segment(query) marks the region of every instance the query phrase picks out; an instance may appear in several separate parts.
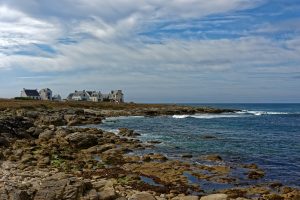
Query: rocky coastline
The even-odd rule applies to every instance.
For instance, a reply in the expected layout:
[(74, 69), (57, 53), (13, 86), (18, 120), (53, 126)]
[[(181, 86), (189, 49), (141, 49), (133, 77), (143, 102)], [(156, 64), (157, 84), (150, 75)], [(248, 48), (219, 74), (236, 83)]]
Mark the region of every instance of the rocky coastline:
[[(205, 108), (196, 108), (184, 106), (168, 105), (110, 104), (70, 103), (52, 103), (33, 101), (12, 101), (6, 100), (0, 102), (0, 199), (6, 200), (60, 200), (64, 199), (77, 200), (127, 200), (216, 200), (237, 199), (296, 200), (300, 199), (300, 190), (275, 182), (259, 184), (254, 181), (264, 177), (264, 171), (254, 164), (238, 164), (239, 168), (243, 169), (246, 177), (253, 184), (240, 185), (236, 177), (232, 175), (235, 169), (222, 160), (219, 155), (208, 155), (198, 158), (210, 164), (196, 164), (190, 161), (192, 155), (183, 155), (181, 160), (170, 159), (164, 155), (155, 153), (155, 145), (160, 141), (151, 141), (144, 143), (138, 139), (139, 134), (122, 126), (118, 135), (98, 129), (80, 127), (80, 125), (99, 124), (107, 117), (118, 116), (147, 116), (174, 115), (204, 113), (215, 113), (232, 112), (236, 110)], [(207, 191), (190, 180), (195, 179), (220, 184), (229, 184), (233, 187)], [(136, 150), (152, 149), (154, 152), (141, 155), (133, 154)]]

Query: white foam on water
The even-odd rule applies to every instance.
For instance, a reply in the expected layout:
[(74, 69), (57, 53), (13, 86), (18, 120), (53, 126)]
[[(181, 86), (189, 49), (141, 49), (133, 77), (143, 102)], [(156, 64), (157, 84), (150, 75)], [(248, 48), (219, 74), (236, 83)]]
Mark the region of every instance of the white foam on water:
[(223, 118), (228, 118), (237, 117), (241, 117), (241, 115), (237, 114), (197, 114), (195, 115), (174, 115), (171, 117), (178, 119), (193, 118), (202, 119), (206, 119)]
[(192, 116), (190, 115), (173, 115), (173, 118), (180, 119), (186, 118)]
[(280, 112), (264, 111), (255, 111), (245, 110), (241, 110), (243, 111), (238, 111), (235, 113), (242, 114), (250, 114), (258, 116), (265, 115), (283, 115), (292, 114), (294, 113), (284, 112)]
[(206, 119), (223, 118), (233, 118), (240, 117), (253, 116), (272, 115), (283, 115), (294, 114), (298, 114), (296, 113), (282, 112), (264, 111), (257, 111), (244, 110), (240, 111), (237, 111), (233, 113), (214, 114), (204, 114), (186, 115), (173, 115), (172, 117), (176, 119), (196, 118), (201, 119)]
[(117, 135), (119, 134), (119, 129), (103, 129), (104, 131), (113, 133)]
[(108, 117), (103, 120), (104, 123), (115, 122), (118, 120), (132, 119), (133, 117), (133, 119), (138, 118), (144, 118), (144, 116), (121, 116), (117, 117)]

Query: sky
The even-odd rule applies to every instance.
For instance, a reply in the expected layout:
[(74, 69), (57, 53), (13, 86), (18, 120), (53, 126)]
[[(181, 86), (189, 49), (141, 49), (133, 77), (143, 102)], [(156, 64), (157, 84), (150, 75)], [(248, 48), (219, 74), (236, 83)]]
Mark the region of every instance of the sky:
[(0, 97), (7, 98), (19, 96), (22, 88), (51, 88), (53, 92), (65, 97), (74, 90), (94, 90), (106, 93), (114, 89), (122, 89), (126, 101), (158, 103), (210, 102), (214, 103), (255, 102), (269, 102), (273, 103), (300, 102), (300, 0), (108, 0), (0, 0)]

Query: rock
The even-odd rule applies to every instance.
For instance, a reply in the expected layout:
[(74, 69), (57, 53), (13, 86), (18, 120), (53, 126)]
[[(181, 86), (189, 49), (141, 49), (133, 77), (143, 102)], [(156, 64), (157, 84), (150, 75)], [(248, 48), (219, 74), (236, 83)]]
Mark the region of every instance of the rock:
[[(184, 197), (179, 197), (178, 200), (199, 200), (199, 197), (197, 196), (182, 196)], [(178, 198), (173, 198), (176, 199)]]
[(33, 134), (35, 132), (36, 128), (37, 127), (31, 127), (25, 131), (28, 133)]
[(54, 200), (59, 200), (63, 199), (76, 200), (80, 198), (78, 197), (84, 196), (85, 193), (91, 189), (91, 185), (90, 182), (85, 182), (77, 179), (73, 177), (66, 176), (65, 174), (60, 173), (48, 178), (43, 181), (34, 198), (34, 200), (47, 200), (45, 199)]
[(18, 190), (16, 191), (14, 191), (13, 198), (15, 200), (30, 200), (31, 198), (26, 191)]
[(41, 167), (45, 167), (50, 164), (50, 158), (51, 157), (47, 156), (45, 157), (44, 157), (38, 160), (38, 166)]
[(183, 153), (182, 158), (192, 158), (194, 156), (191, 154), (184, 154)]
[(227, 197), (229, 197), (225, 194), (212, 194), (210, 195), (201, 197), (200, 200), (227, 200)]
[(49, 125), (48, 128), (53, 131), (57, 130), (56, 129), (55, 125)]
[(31, 122), (27, 120), (22, 117), (16, 117), (12, 118), (8, 118), (2, 119), (0, 121), (0, 129), (1, 131), (0, 136), (1, 134), (3, 137), (3, 133), (6, 133), (6, 136), (10, 138), (18, 137), (19, 138), (28, 138), (29, 134), (25, 132), (27, 131), (26, 130), (33, 126)]
[(67, 141), (69, 141), (71, 145), (72, 145), (78, 148), (88, 148), (94, 146), (98, 144), (98, 139), (96, 135), (90, 134), (86, 134), (78, 132), (77, 132), (70, 134), (65, 137)]
[(252, 169), (258, 169), (258, 166), (256, 164), (252, 163), (253, 164), (246, 164), (242, 165), (243, 168)]
[(253, 170), (248, 173), (248, 177), (249, 179), (253, 179), (256, 180), (261, 178), (265, 176), (263, 175), (265, 175), (263, 171), (259, 170)]
[(286, 192), (288, 193), (282, 194), (283, 198), (284, 196), (284, 199), (289, 200), (299, 200), (300, 198), (300, 191), (299, 189), (291, 188), (285, 191)]
[(8, 147), (9, 146), (9, 142), (6, 138), (2, 137), (0, 137), (0, 148), (1, 146)]
[(47, 130), (39, 134), (39, 139), (42, 141), (47, 141), (54, 137), (54, 131), (50, 130)]
[(279, 182), (272, 182), (274, 183), (270, 183), (269, 186), (273, 188), (281, 188), (279, 187), (283, 186), (283, 184)]
[(0, 149), (0, 161), (5, 159), (5, 157), (2, 151)]
[(114, 188), (112, 187), (105, 187), (104, 190), (103, 190), (98, 193), (99, 195), (99, 199), (104, 200), (112, 200), (116, 198), (116, 194)]
[(234, 189), (229, 189), (224, 191), (224, 193), (228, 195), (229, 198), (233, 198), (244, 197), (246, 194), (248, 192), (242, 189), (236, 188), (237, 189), (232, 188)]
[(39, 112), (35, 111), (26, 111), (28, 112), (24, 113), (24, 116), (31, 118), (35, 118), (34, 119), (38, 117), (39, 116)]
[(272, 193), (274, 194), (269, 194), (263, 195), (263, 198), (266, 200), (283, 200), (285, 199), (281, 196), (277, 194), (276, 194)]
[(94, 189), (93, 189), (91, 190), (87, 193), (87, 194), (84, 199), (89, 200), (99, 200), (99, 196), (98, 192)]
[(33, 159), (34, 161), (34, 158), (32, 154), (26, 154), (22, 156), (21, 164), (22, 163), (27, 163), (32, 161)]
[(65, 116), (64, 114), (64, 119), (65, 119), (68, 125), (68, 126), (72, 126), (78, 124), (79, 124), (78, 117), (76, 114), (66, 114)]
[(135, 194), (130, 197), (129, 200), (156, 200), (156, 198), (152, 195), (146, 192), (142, 192), (142, 193)]
[(153, 144), (161, 144), (162, 142), (161, 141), (151, 140), (152, 141), (147, 141), (148, 143)]
[(142, 159), (144, 162), (157, 161), (166, 161), (168, 160), (164, 155), (160, 154), (147, 154), (143, 156)]
[(39, 127), (36, 127), (35, 130), (31, 135), (34, 137), (38, 137), (40, 134), (41, 133), (43, 132), (43, 129)]
[(202, 156), (201, 159), (212, 161), (222, 161), (223, 160), (222, 157), (216, 154), (214, 154), (210, 155)]
[(119, 128), (119, 135), (126, 137), (133, 137), (140, 136), (140, 134), (133, 132), (135, 131), (130, 129), (124, 128)]
[(59, 127), (59, 129), (58, 127), (55, 133), (56, 137), (61, 138), (62, 138), (68, 135), (69, 133), (70, 135), (70, 131), (64, 128)]
[(204, 135), (200, 136), (202, 139), (217, 139), (217, 137), (213, 135)]
[(62, 115), (58, 113), (53, 113), (55, 114), (40, 115), (36, 121), (35, 122), (36, 125), (50, 125), (61, 126), (65, 125), (65, 120), (63, 119), (63, 115)]
[(118, 197), (118, 198), (114, 200), (127, 200), (127, 198), (125, 197)]

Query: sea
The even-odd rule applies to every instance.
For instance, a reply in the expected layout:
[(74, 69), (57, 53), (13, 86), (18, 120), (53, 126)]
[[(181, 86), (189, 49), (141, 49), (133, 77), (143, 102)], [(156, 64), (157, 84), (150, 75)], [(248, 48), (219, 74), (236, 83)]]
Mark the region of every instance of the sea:
[(180, 159), (183, 154), (189, 154), (193, 155), (192, 162), (198, 162), (196, 158), (202, 155), (213, 154), (219, 154), (227, 163), (254, 163), (264, 170), (266, 175), (261, 181), (269, 182), (278, 181), (286, 185), (300, 187), (300, 104), (184, 104), (191, 106), (238, 109), (239, 111), (232, 113), (212, 114), (179, 115), (169, 116), (147, 117), (137, 116), (108, 118), (101, 124), (96, 127), (113, 132), (118, 133), (118, 128), (124, 127), (133, 129), (142, 135), (138, 138), (143, 141), (160, 141), (161, 143), (156, 145), (155, 149), (145, 151), (162, 153), (171, 158)]

